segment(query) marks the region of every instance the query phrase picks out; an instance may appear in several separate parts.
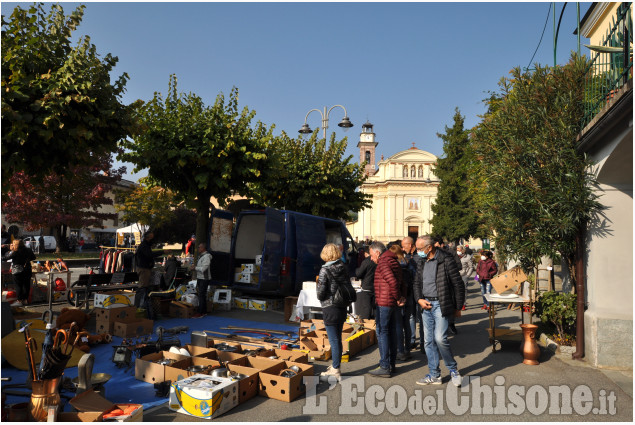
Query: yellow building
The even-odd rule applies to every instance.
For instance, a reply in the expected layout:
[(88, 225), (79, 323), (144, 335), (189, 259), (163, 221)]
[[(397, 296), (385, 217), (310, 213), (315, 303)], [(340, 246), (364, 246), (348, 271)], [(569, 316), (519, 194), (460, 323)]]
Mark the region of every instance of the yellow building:
[(372, 195), (372, 206), (359, 212), (357, 221), (347, 223), (347, 227), (354, 239), (361, 241), (368, 239), (387, 242), (402, 238), (408, 235), (414, 238), (431, 232), (430, 221), (433, 215), (431, 208), (436, 199), (439, 181), (434, 172), (437, 156), (414, 147), (397, 153), (385, 160), (382, 154), (380, 161), (375, 165), (376, 142), (372, 124), (368, 122), (363, 125), (358, 146), (360, 150), (360, 163), (367, 161), (366, 172), (369, 177), (361, 187), (361, 191)]

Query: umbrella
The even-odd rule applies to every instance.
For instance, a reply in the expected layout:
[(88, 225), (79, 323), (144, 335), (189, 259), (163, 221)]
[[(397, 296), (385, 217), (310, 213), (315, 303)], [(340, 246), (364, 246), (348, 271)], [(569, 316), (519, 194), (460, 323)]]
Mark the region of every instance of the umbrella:
[(42, 355), (38, 371), (38, 376), (41, 376), (41, 372), (45, 364), (46, 353), (47, 353), (49, 349), (53, 346), (54, 341), (53, 332), (53, 324), (49, 322), (46, 326), (46, 330), (47, 329), (44, 341), (41, 345), (42, 349)]
[[(65, 330), (58, 330), (55, 336), (53, 345), (47, 352), (44, 359), (44, 364), (41, 371), (40, 376), (41, 379), (52, 379), (61, 376), (72, 354), (75, 345), (79, 340), (82, 335), (86, 335), (85, 331), (77, 333), (76, 337), (71, 347), (70, 352), (67, 353), (68, 346), (73, 336), (73, 329), (77, 327), (77, 325), (74, 321), (67, 333)], [(60, 336), (64, 336), (64, 340), (60, 343), (58, 343)], [(64, 343), (64, 348), (61, 348), (61, 343)]]

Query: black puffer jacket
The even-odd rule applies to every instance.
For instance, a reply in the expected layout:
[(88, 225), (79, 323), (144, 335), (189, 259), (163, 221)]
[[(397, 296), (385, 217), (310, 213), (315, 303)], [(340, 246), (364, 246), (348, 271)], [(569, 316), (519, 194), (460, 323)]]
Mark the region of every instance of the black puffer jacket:
[(329, 265), (323, 265), (320, 270), (317, 285), (317, 298), (320, 300), (322, 308), (333, 306), (333, 297), (339, 285), (350, 283), (350, 279), (346, 265), (339, 259), (336, 262)]
[[(455, 261), (451, 255), (441, 249), (437, 249), (435, 255), (437, 262), (436, 284), (442, 315), (445, 316), (453, 315), (455, 310), (460, 310), (464, 304), (465, 298), (465, 287)], [(414, 291), (414, 298), (418, 305), (418, 299), (423, 299), (422, 292), (422, 286), (423, 270), (428, 261), (418, 261), (417, 271), (413, 287)]]
[(356, 277), (361, 280), (361, 288), (367, 291), (374, 293), (374, 284), (375, 270), (378, 265), (369, 258), (371, 257), (367, 257), (356, 270)]

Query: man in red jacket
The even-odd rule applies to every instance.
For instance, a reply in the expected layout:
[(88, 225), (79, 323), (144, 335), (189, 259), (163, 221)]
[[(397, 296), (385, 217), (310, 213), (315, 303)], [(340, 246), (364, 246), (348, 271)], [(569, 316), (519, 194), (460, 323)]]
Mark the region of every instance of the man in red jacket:
[(380, 357), (379, 367), (368, 372), (373, 376), (390, 377), (395, 371), (398, 341), (396, 331), (397, 320), (400, 320), (398, 307), (405, 304), (406, 288), (403, 284), (401, 267), (395, 254), (389, 250), (387, 251), (382, 243), (376, 242), (369, 248), (383, 252), (379, 258), (375, 272), (374, 286), (376, 305), (376, 326)]

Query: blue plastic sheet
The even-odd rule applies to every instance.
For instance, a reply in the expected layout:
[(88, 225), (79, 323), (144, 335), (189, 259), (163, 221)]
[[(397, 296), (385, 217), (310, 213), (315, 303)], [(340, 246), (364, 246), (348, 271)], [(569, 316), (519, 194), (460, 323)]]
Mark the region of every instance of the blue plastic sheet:
[[(114, 403), (132, 403), (143, 404), (144, 410), (165, 403), (168, 399), (155, 397), (155, 390), (153, 384), (137, 380), (134, 376), (134, 362), (129, 370), (122, 368), (117, 368), (111, 359), (114, 351), (112, 346), (121, 344), (122, 338), (113, 336), (113, 342), (109, 344), (100, 344), (92, 347), (90, 352), (96, 357), (92, 373), (109, 373), (112, 377), (105, 386), (105, 398)], [(208, 316), (198, 319), (171, 319), (155, 321), (154, 328), (160, 326), (166, 329), (178, 326), (189, 326), (187, 333), (177, 335), (182, 345), (190, 344), (190, 331), (201, 331), (205, 330), (231, 333), (231, 331), (220, 329), (229, 325), (250, 328), (278, 330), (297, 332), (297, 326), (235, 319), (216, 316)], [(27, 372), (19, 370), (5, 363), (1, 370), (1, 377), (11, 377), (12, 381), (2, 383), (2, 386), (26, 382)], [(28, 398), (8, 395), (7, 400), (7, 405), (28, 401)], [(77, 367), (65, 369), (64, 377), (76, 378), (78, 373)], [(62, 391), (63, 395), (74, 396), (72, 392)], [(257, 334), (243, 334), (246, 336), (261, 337)], [(151, 340), (156, 341), (158, 337), (155, 332)], [(64, 411), (70, 411), (68, 404)]]

